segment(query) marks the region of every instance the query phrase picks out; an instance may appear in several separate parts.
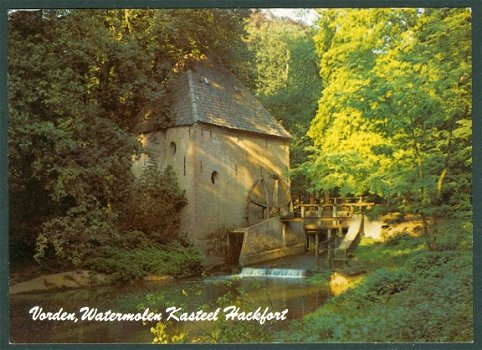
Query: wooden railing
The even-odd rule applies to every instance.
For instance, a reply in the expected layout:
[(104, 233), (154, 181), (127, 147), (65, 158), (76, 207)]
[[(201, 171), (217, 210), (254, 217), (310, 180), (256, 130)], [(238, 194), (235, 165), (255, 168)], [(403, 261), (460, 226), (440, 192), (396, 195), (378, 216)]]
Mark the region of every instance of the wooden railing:
[(294, 201), (293, 206), (294, 217), (298, 217), (302, 218), (309, 217), (330, 217), (351, 216), (355, 213), (362, 213), (365, 209), (369, 209), (375, 204), (372, 202), (368, 202), (362, 197), (347, 197), (321, 198), (311, 197), (308, 203), (301, 201)]

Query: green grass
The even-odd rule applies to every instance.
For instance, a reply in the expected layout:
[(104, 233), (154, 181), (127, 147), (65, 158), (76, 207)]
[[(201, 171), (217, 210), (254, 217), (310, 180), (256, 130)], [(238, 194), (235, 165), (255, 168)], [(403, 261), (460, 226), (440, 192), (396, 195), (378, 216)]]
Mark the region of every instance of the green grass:
[(355, 263), (364, 265), (370, 268), (379, 268), (384, 267), (395, 268), (399, 266), (411, 255), (416, 252), (424, 249), (424, 241), (420, 238), (412, 238), (412, 241), (405, 245), (401, 245), (387, 246), (389, 245), (379, 243), (369, 238), (363, 237), (357, 249), (354, 251)]
[[(471, 248), (472, 224), (466, 220), (459, 219), (441, 221), (433, 228), (436, 232), (438, 249), (434, 251), (426, 250), (422, 239), (405, 235), (391, 239), (384, 243), (378, 243), (364, 238), (354, 253), (356, 260), (353, 264), (366, 267), (368, 272), (361, 281), (344, 293), (332, 298), (323, 306), (300, 321), (293, 322), (290, 331), (284, 334), (285, 341), (338, 342), (464, 342), (473, 340), (472, 307), (472, 252)], [(321, 283), (323, 275), (312, 279)]]

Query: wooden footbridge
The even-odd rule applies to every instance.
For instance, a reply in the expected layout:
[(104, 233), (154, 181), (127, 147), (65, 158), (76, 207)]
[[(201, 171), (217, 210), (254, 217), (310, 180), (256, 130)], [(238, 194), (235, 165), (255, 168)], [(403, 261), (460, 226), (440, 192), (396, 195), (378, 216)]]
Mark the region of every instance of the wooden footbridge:
[[(315, 251), (317, 263), (319, 267), (321, 253), (327, 253), (327, 260), (330, 265), (335, 261), (347, 261), (349, 252), (353, 248), (363, 229), (363, 214), (366, 209), (370, 209), (374, 204), (363, 197), (331, 197), (327, 196), (319, 197), (312, 195), (306, 199), (292, 198), (289, 189), (289, 185), (278, 176), (273, 175), (261, 177), (255, 181), (249, 190), (246, 200), (245, 217), (247, 226), (232, 230), (228, 236), (228, 246), (233, 257), (241, 256), (244, 261), (260, 261), (267, 256), (282, 256), (290, 243), (293, 247), (293, 241), (287, 242), (285, 231), (286, 227), (299, 227), (296, 246), (311, 251)], [(284, 224), (276, 227), (275, 222)]]

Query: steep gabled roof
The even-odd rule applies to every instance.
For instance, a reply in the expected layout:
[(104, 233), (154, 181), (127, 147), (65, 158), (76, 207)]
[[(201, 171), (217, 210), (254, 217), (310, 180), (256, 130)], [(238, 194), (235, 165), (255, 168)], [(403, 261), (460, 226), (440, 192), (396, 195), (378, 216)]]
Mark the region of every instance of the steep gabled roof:
[(153, 105), (142, 111), (135, 129), (136, 132), (148, 132), (160, 127), (191, 125), (195, 123), (203, 123), (233, 129), (286, 138), (292, 137), (277, 120), (273, 117), (238, 79), (228, 70), (213, 63), (209, 60), (204, 60), (193, 63), (190, 68), (178, 75), (171, 84), (167, 116)]

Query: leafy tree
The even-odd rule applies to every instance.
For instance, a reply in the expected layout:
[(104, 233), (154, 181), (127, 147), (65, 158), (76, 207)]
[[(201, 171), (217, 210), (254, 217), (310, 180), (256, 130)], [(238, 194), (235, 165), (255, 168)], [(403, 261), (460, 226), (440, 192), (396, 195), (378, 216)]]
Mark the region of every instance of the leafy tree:
[[(166, 84), (179, 64), (193, 57), (205, 54), (233, 69), (243, 70), (243, 21), (248, 12), (244, 10), (146, 10), (63, 10), (19, 11), (11, 13), (9, 19), (9, 160), (10, 210), (12, 257), (20, 257), (22, 251), (32, 252), (37, 238), (37, 254), (41, 256), (49, 244), (53, 244), (55, 253), (60, 260), (78, 265), (83, 263), (84, 257), (96, 246), (116, 243), (115, 237), (122, 234), (124, 230), (154, 230), (145, 234), (161, 234), (166, 232), (153, 227), (134, 227), (126, 224), (126, 217), (145, 218), (150, 213), (126, 206), (139, 186), (130, 171), (132, 160), (144, 150), (130, 131), (142, 106), (163, 98)], [(168, 192), (166, 200), (179, 210), (179, 193), (175, 191)], [(165, 175), (162, 179), (166, 188), (175, 188), (173, 176)], [(170, 208), (165, 215), (173, 215)]]
[[(11, 235), (13, 244), (17, 235), (23, 235), (23, 242), (31, 247), (36, 235), (49, 232), (65, 237), (67, 242), (83, 231), (88, 236), (94, 233), (108, 237), (115, 223), (115, 215), (108, 210), (108, 203), (120, 201), (128, 192), (125, 184), (133, 180), (130, 170), (131, 159), (139, 150), (136, 141), (113, 121), (105, 117), (103, 108), (92, 94), (91, 84), (94, 78), (89, 75), (100, 56), (101, 37), (89, 38), (89, 34), (93, 32), (95, 18), (86, 17), (87, 26), (70, 32), (70, 21), (81, 21), (75, 13), (69, 17), (64, 17), (64, 12), (39, 12), (32, 13), (18, 13), (10, 20), (9, 51), (9, 113), (10, 117), (9, 140), (10, 161)], [(86, 242), (80, 238), (71, 242), (87, 248)], [(59, 256), (65, 254), (57, 241), (56, 249)], [(43, 241), (44, 236), (40, 236), (39, 243)], [(81, 33), (86, 39), (80, 40)]]
[(360, 10), (329, 10), (321, 12), (320, 27), (316, 40), (324, 86), (317, 113), (308, 133), (314, 143), (312, 162), (303, 166), (312, 181), (314, 191), (337, 191), (342, 194), (356, 194), (371, 193), (386, 197), (397, 209), (419, 214), (428, 233), (426, 217), (451, 212), (470, 212), (471, 122), (471, 64), (470, 11), (463, 9), (398, 10), (392, 9), (364, 9)]
[[(306, 136), (310, 122), (316, 111), (316, 104), (321, 88), (321, 82), (318, 72), (317, 59), (313, 40), (314, 28), (292, 20), (271, 18), (264, 13), (256, 12), (251, 17), (247, 25), (248, 34), (247, 39), (248, 46), (253, 54), (255, 65), (254, 69), (255, 91), (261, 102), (275, 117), (279, 119), (293, 136), (290, 149), (290, 156), (291, 166), (295, 167), (307, 160), (304, 148), (310, 144), (310, 140)], [(305, 180), (302, 174), (293, 174), (291, 187), (292, 193), (300, 195), (305, 191)]]
[(178, 213), (187, 203), (184, 192), (179, 189), (174, 171), (169, 167), (160, 174), (158, 164), (152, 160), (149, 164), (145, 167), (143, 173), (137, 181), (135, 181), (127, 203), (119, 203), (122, 215), (120, 218), (122, 230), (132, 231), (135, 230), (147, 233), (150, 239), (158, 243), (166, 243), (174, 239), (179, 231), (180, 219)]

